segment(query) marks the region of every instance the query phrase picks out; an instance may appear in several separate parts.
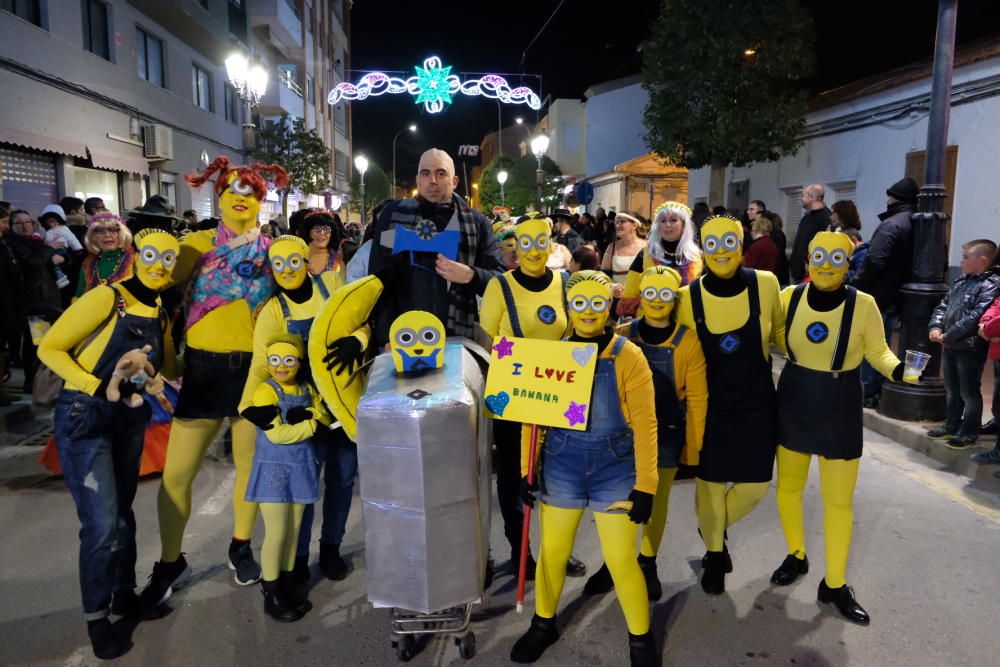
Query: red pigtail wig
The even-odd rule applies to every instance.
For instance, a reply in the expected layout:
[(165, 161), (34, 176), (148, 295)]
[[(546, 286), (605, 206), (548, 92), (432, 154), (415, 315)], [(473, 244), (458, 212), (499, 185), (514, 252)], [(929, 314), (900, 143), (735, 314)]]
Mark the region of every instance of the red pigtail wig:
[(235, 171), (240, 179), (253, 187), (255, 197), (262, 202), (267, 194), (267, 180), (271, 181), (276, 188), (286, 188), (289, 183), (289, 176), (287, 172), (282, 166), (275, 164), (265, 165), (258, 162), (248, 166), (233, 166), (227, 156), (219, 156), (200, 173), (195, 172), (185, 176), (185, 180), (193, 188), (198, 188), (210, 180), (213, 175), (217, 174), (214, 184), (215, 195), (219, 197), (229, 184), (229, 176), (231, 172)]

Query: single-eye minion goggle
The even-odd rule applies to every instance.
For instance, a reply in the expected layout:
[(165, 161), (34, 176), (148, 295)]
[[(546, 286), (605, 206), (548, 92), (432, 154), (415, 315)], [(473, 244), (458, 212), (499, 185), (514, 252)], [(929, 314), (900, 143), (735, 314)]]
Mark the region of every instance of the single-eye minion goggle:
[(611, 301), (607, 298), (602, 296), (596, 296), (589, 299), (583, 295), (578, 295), (569, 300), (568, 305), (571, 310), (577, 313), (584, 313), (589, 309), (595, 312), (600, 313), (609, 309)]
[(146, 246), (141, 249), (139, 256), (142, 263), (148, 265), (153, 265), (158, 261), (162, 261), (163, 265), (169, 268), (175, 265), (177, 258), (177, 254), (174, 250), (170, 249), (163, 251), (162, 253), (152, 246)]
[(271, 367), (280, 367), (278, 366), (293, 367), (298, 366), (300, 362), (299, 358), (293, 355), (282, 356), (277, 354), (268, 355), (268, 362)]
[(708, 235), (703, 240), (703, 248), (706, 253), (711, 254), (715, 254), (718, 252), (730, 252), (736, 250), (740, 244), (739, 236), (734, 232), (728, 232), (719, 237)]
[(548, 234), (543, 233), (534, 238), (527, 234), (516, 237), (519, 249), (525, 253), (530, 252), (533, 247), (541, 252), (545, 252), (549, 248), (550, 238)]
[(815, 248), (810, 255), (810, 264), (817, 267), (821, 266), (827, 262), (835, 268), (843, 268), (848, 262), (848, 257), (846, 252), (841, 249), (834, 249), (828, 252), (822, 248)]
[(641, 293), (642, 298), (647, 301), (654, 301), (658, 300), (667, 303), (672, 302), (676, 295), (675, 291), (669, 288), (663, 288), (658, 290), (654, 287), (646, 287)]
[(294, 271), (298, 270), (305, 264), (305, 259), (301, 254), (293, 253), (287, 257), (277, 256), (270, 257), (270, 264), (275, 272), (280, 273), (283, 271), (286, 265)]
[(241, 178), (237, 178), (227, 185), (227, 188), (232, 190), (235, 193), (242, 196), (247, 196), (254, 193), (254, 186)]
[(438, 329), (428, 326), (416, 331), (410, 328), (403, 328), (396, 332), (395, 341), (400, 347), (411, 347), (419, 343), (429, 346), (436, 344), (440, 339), (440, 333)]

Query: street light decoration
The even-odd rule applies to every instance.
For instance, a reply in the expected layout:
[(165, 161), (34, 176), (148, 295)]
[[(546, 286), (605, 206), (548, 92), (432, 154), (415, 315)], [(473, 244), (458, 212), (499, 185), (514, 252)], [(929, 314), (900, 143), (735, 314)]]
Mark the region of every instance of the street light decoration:
[(480, 78), (462, 81), (457, 75), (451, 74), (452, 66), (445, 67), (438, 56), (431, 56), (423, 61), (423, 65), (414, 67), (415, 75), (405, 79), (388, 75), (383, 72), (371, 72), (364, 75), (356, 84), (341, 82), (328, 94), (328, 104), (335, 105), (342, 100), (364, 100), (371, 96), (407, 93), (414, 97), (415, 103), (422, 104), (428, 113), (439, 113), (452, 103), (454, 95), (459, 93), (471, 96), (482, 96), (512, 104), (526, 104), (529, 108), (537, 110), (542, 106), (538, 95), (528, 87), (512, 88), (504, 78), (495, 74), (487, 74)]
[(356, 167), (363, 177), (369, 165), (369, 163), (366, 157), (362, 155), (358, 155), (355, 159), (354, 163)]
[(509, 174), (506, 170), (502, 170), (498, 172), (496, 177), (499, 184), (502, 186), (507, 182)]
[(258, 63), (251, 64), (245, 56), (235, 52), (225, 60), (227, 75), (237, 94), (240, 99), (249, 103), (251, 107), (257, 106), (266, 91), (268, 80), (267, 70)]
[(549, 143), (549, 137), (543, 133), (538, 135), (531, 140), (530, 144), (533, 155), (537, 158), (541, 158), (546, 154)]

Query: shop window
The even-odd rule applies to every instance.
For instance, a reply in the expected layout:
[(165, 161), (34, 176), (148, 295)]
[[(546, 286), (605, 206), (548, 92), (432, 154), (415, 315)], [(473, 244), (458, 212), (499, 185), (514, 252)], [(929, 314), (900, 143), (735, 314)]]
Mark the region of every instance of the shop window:
[(211, 88), (211, 75), (204, 69), (193, 63), (192, 67), (193, 103), (197, 106), (207, 111), (212, 111)]
[(0, 0), (0, 10), (8, 12), (39, 27), (47, 27), (42, 24), (42, 19), (39, 0)]
[[(947, 195), (944, 201), (944, 209), (950, 218), (953, 212), (957, 167), (958, 145), (946, 146), (945, 152), (944, 183)], [(905, 176), (912, 177), (920, 188), (925, 184), (926, 157), (926, 151), (914, 151), (906, 154), (905, 169)]]
[(176, 194), (176, 174), (160, 171), (160, 184), (159, 193), (168, 201), (170, 205), (176, 209), (177, 205)]
[(137, 41), (136, 45), (137, 71), (139, 77), (157, 86), (164, 87), (163, 48), (162, 41), (154, 37), (142, 29), (137, 27)]
[(73, 196), (86, 200), (91, 197), (98, 197), (104, 200), (106, 208), (115, 213), (120, 210), (119, 195), (119, 180), (116, 172), (93, 169), (87, 167), (73, 166), (72, 172), (74, 187)]
[(111, 14), (108, 6), (100, 0), (82, 0), (83, 15), (84, 48), (88, 51), (107, 60), (112, 61), (110, 38), (110, 22)]
[(238, 112), (239, 108), (239, 99), (234, 88), (228, 83), (224, 85), (224, 115), (226, 120), (233, 123), (239, 123), (239, 118)]

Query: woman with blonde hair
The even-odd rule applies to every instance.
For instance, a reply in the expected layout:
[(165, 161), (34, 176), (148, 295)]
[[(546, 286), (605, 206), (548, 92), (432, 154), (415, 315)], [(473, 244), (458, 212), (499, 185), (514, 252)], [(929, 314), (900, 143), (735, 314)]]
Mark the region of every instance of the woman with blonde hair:
[(121, 218), (111, 213), (96, 213), (87, 229), (84, 238), (84, 245), (88, 252), (82, 264), (76, 294), (76, 299), (96, 286), (112, 284), (122, 281), (132, 276), (135, 254), (132, 248), (132, 235)]

